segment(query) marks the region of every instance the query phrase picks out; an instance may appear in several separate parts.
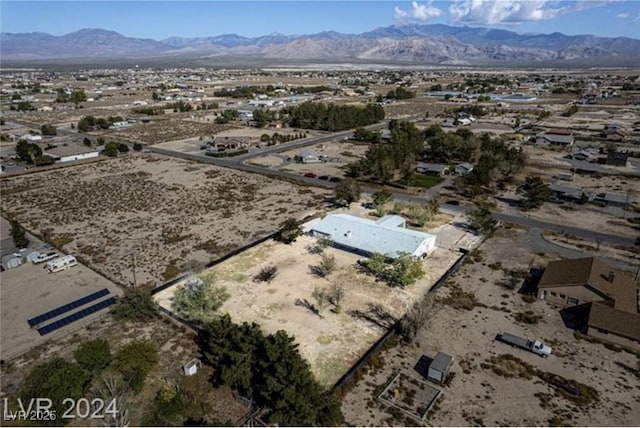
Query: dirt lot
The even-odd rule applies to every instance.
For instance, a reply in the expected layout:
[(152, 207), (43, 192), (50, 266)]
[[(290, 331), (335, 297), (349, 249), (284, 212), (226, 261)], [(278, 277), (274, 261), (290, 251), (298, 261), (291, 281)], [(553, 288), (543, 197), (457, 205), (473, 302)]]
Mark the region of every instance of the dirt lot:
[[(46, 341), (60, 337), (103, 316), (104, 310), (42, 337), (36, 330), (29, 327), (27, 320), (107, 287), (112, 295), (118, 295), (122, 292), (115, 284), (84, 266), (78, 265), (67, 270), (53, 274), (47, 272), (44, 264), (35, 265), (26, 261), (22, 266), (1, 272), (0, 277), (2, 288), (0, 295), (0, 338), (2, 359), (12, 358)], [(5, 219), (1, 219), (3, 243), (11, 240), (7, 237), (9, 226)], [(30, 238), (32, 248), (39, 249), (40, 243)]]
[[(356, 267), (357, 255), (332, 248), (326, 249), (327, 253), (335, 256), (338, 268), (326, 279), (313, 275), (310, 269), (321, 261), (321, 255), (309, 253), (308, 248), (316, 242), (314, 238), (303, 236), (291, 245), (268, 241), (220, 264), (211, 270), (217, 275), (217, 284), (225, 286), (232, 296), (220, 309), (221, 313), (228, 312), (236, 322), (257, 322), (269, 334), (283, 328), (299, 342), (302, 355), (306, 358), (318, 380), (325, 386), (330, 386), (376, 341), (393, 322), (405, 313), (408, 308), (423, 295), (460, 255), (457, 249), (461, 246), (471, 246), (476, 238), (452, 226), (442, 225), (435, 230), (438, 236), (438, 246), (442, 235), (442, 245), (424, 261), (426, 276), (416, 284), (406, 289), (392, 288), (359, 271)], [(344, 287), (345, 295), (339, 313), (332, 312), (332, 305), (325, 306), (318, 316), (307, 308), (295, 304), (296, 299), (305, 299), (313, 304), (319, 305), (313, 295), (314, 289), (326, 289), (333, 284)], [(271, 265), (278, 266), (278, 274), (271, 283), (256, 283), (251, 280), (262, 268)], [(165, 307), (170, 308), (172, 295), (181, 283), (156, 295), (159, 301)]]
[[(139, 426), (145, 411), (149, 409), (158, 390), (169, 382), (179, 382), (185, 378), (180, 374), (181, 366), (197, 356), (198, 351), (193, 333), (165, 317), (145, 324), (116, 321), (109, 316), (83, 329), (54, 342), (47, 342), (7, 365), (2, 365), (2, 389), (0, 393), (1, 398), (15, 398), (20, 390), (21, 381), (35, 364), (39, 364), (54, 356), (73, 360), (73, 354), (78, 345), (85, 341), (99, 338), (108, 340), (112, 354), (122, 345), (132, 340), (150, 340), (158, 346), (160, 360), (156, 368), (149, 373), (143, 389), (138, 395), (129, 394), (128, 401), (129, 419), (132, 426)], [(209, 396), (206, 402), (210, 403), (209, 416), (215, 420), (236, 422), (246, 413), (247, 409), (234, 398), (231, 391), (225, 387), (214, 389), (206, 382), (211, 370), (205, 367), (188, 380), (203, 386), (198, 390), (198, 396)], [(99, 420), (87, 420), (77, 419), (69, 426), (99, 426)]]
[[(344, 141), (333, 141), (331, 142), (309, 146), (302, 149), (284, 152), (279, 155), (285, 162), (279, 169), (286, 171), (302, 174), (310, 172), (320, 176), (324, 175), (342, 177), (345, 175), (342, 169), (346, 164), (362, 158), (368, 149), (368, 145), (353, 144), (352, 142)], [(304, 150), (311, 150), (320, 155), (325, 155), (329, 158), (329, 162), (306, 164), (291, 162), (286, 162), (287, 158), (293, 158)], [(252, 160), (252, 162), (258, 163), (262, 161), (260, 157)]]
[(217, 167), (151, 154), (138, 154), (94, 164), (2, 180), (2, 210), (18, 219), (28, 229), (42, 235), (58, 247), (81, 258), (89, 265), (117, 282), (127, 285), (132, 284), (134, 262), (138, 284), (159, 282), (179, 274), (184, 262), (193, 259), (205, 262), (243, 244), (272, 232), (287, 216), (302, 217), (315, 211), (323, 199), (321, 190), (299, 187), (285, 182)]
[[(499, 230), (494, 237), (485, 242), (463, 267), (435, 294), (430, 317), (413, 343), (406, 345), (398, 345), (382, 353), (373, 363), (366, 374), (344, 398), (343, 409), (347, 422), (357, 426), (390, 426), (417, 423), (400, 415), (393, 415), (374, 398), (398, 368), (418, 376), (414, 368), (421, 356), (434, 357), (437, 352), (446, 352), (454, 357), (450, 384), (439, 387), (443, 394), (427, 419), (430, 426), (549, 426), (554, 424), (584, 426), (634, 426), (640, 418), (640, 379), (637, 372), (640, 357), (631, 353), (609, 349), (600, 344), (574, 338), (573, 331), (565, 326), (557, 310), (540, 301), (526, 303), (516, 289), (499, 285), (504, 279), (519, 277), (531, 267), (543, 266), (556, 256), (549, 254), (541, 255), (529, 251), (526, 232), (519, 230)], [(555, 373), (595, 389), (597, 396), (591, 403), (587, 395), (576, 401), (570, 400), (536, 377), (536, 369)], [(493, 339), (500, 332), (508, 332), (525, 337), (541, 339), (553, 347), (553, 354), (546, 360), (524, 350), (514, 349)], [(530, 310), (537, 323), (527, 324), (514, 319), (520, 314)], [(502, 355), (514, 355), (517, 360)]]
[(111, 129), (101, 134), (107, 139), (111, 136), (125, 140), (129, 140), (146, 144), (154, 144), (188, 138), (207, 138), (222, 131), (230, 129), (234, 127), (233, 125), (220, 125), (212, 123), (204, 123), (190, 120), (186, 117), (179, 118), (174, 115), (167, 119), (162, 118), (148, 123), (139, 123), (132, 126), (118, 129)]

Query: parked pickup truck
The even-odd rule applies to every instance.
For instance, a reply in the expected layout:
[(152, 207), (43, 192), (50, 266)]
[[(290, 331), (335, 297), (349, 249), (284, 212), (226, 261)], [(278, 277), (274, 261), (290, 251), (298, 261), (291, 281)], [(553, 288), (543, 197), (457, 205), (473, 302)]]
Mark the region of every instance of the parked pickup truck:
[(539, 355), (546, 358), (551, 354), (551, 348), (545, 345), (541, 342), (537, 340), (531, 340), (525, 339), (508, 333), (504, 333), (498, 336), (498, 340), (511, 345), (515, 347), (519, 347)]

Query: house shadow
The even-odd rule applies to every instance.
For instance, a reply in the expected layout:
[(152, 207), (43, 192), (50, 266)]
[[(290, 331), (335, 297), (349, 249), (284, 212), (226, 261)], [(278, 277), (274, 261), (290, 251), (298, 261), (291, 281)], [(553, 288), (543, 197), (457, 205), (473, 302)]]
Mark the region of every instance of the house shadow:
[(517, 208), (521, 207), (521, 203), (519, 199), (508, 198), (502, 197), (497, 197), (494, 199), (496, 199), (507, 204), (512, 207), (517, 207)]
[(476, 234), (476, 231), (470, 227), (468, 223), (454, 221), (452, 224), (454, 227), (468, 233), (471, 233)]
[(583, 331), (587, 323), (588, 317), (589, 315), (590, 303), (564, 308), (559, 311), (561, 317), (566, 328)]
[(426, 378), (428, 374), (428, 369), (433, 360), (433, 359), (429, 357), (426, 355), (422, 355), (417, 362), (413, 368), (417, 373)]
[(531, 268), (528, 273), (528, 275), (523, 282), (518, 292), (520, 294), (537, 296), (538, 292), (538, 285), (542, 276), (544, 272), (544, 268)]

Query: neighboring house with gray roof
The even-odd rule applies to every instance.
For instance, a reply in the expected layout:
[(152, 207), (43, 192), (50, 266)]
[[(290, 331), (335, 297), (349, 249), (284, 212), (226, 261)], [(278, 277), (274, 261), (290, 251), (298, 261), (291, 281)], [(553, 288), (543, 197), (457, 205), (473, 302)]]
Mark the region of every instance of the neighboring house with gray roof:
[(322, 219), (311, 222), (306, 227), (306, 231), (313, 236), (326, 237), (330, 239), (335, 247), (341, 248), (367, 257), (375, 253), (380, 253), (392, 259), (396, 258), (402, 253), (407, 253), (415, 257), (424, 257), (436, 249), (436, 236), (431, 234), (406, 228), (406, 221), (402, 216), (389, 215), (375, 221), (346, 214), (329, 214)]
[(449, 171), (449, 166), (445, 164), (437, 164), (421, 162), (417, 162), (416, 171), (427, 175), (442, 176), (446, 175)]

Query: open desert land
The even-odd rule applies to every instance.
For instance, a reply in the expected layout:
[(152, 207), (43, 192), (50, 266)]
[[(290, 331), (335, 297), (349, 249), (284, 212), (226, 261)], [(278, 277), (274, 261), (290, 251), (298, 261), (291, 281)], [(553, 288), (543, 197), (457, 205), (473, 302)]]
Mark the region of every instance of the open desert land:
[[(421, 301), (429, 289), (460, 256), (459, 247), (472, 248), (479, 238), (451, 225), (451, 217), (443, 214), (433, 224), (432, 231), (438, 235), (438, 249), (422, 262), (426, 275), (415, 284), (404, 289), (391, 287), (360, 271), (356, 263), (360, 256), (333, 248), (327, 248), (324, 252), (336, 256), (337, 268), (327, 279), (314, 275), (311, 270), (321, 261), (322, 256), (309, 251), (318, 241), (306, 235), (289, 245), (269, 240), (223, 262), (206, 272), (214, 272), (217, 286), (224, 286), (231, 295), (218, 312), (229, 313), (235, 322), (257, 322), (267, 334), (282, 329), (296, 338), (302, 356), (308, 361), (315, 376), (325, 387), (331, 387), (416, 301)], [(344, 288), (344, 297), (337, 313), (331, 305), (321, 306), (314, 296), (314, 290), (326, 290), (333, 285)], [(270, 283), (255, 283), (252, 279), (263, 267), (276, 266), (279, 272)], [(155, 297), (163, 307), (171, 310), (171, 299), (177, 288), (184, 286), (184, 281), (158, 293)], [(295, 303), (299, 299), (321, 307), (318, 315), (306, 307)]]
[[(376, 398), (398, 369), (418, 378), (418, 363), (422, 355), (432, 359), (438, 351), (454, 356), (449, 383), (438, 387), (443, 393), (427, 416), (427, 426), (572, 426), (635, 426), (640, 418), (640, 380), (638, 369), (640, 356), (617, 347), (583, 340), (565, 325), (558, 310), (543, 302), (518, 293), (528, 269), (542, 267), (559, 256), (551, 253), (536, 253), (529, 247), (528, 236), (524, 230), (502, 228), (480, 246), (454, 275), (432, 295), (426, 322), (412, 343), (400, 343), (378, 354), (352, 388), (345, 395), (342, 408), (348, 423), (357, 426), (382, 426), (415, 425), (420, 423), (380, 403)], [(552, 355), (547, 358), (494, 341), (496, 335), (505, 332), (541, 340), (552, 347)], [(538, 370), (554, 373), (586, 385), (585, 392), (577, 397), (561, 393), (537, 377)], [(407, 397), (401, 403), (410, 404)]]
[(110, 129), (96, 135), (101, 135), (107, 139), (111, 136), (118, 139), (134, 141), (149, 145), (189, 138), (201, 138), (205, 139), (222, 131), (234, 128), (234, 125), (222, 125), (211, 122), (207, 123), (200, 122), (186, 118), (181, 118), (173, 116), (168, 116), (165, 118), (159, 119), (155, 119), (148, 123), (137, 123), (134, 125), (117, 129)]
[(118, 283), (132, 285), (134, 262), (138, 284), (155, 285), (178, 275), (187, 261), (207, 262), (228, 251), (275, 231), (280, 223), (289, 217), (302, 218), (315, 212), (325, 198), (322, 191), (264, 177), (213, 166), (151, 154), (138, 154), (93, 164), (79, 166), (2, 180), (2, 212), (10, 218), (15, 218), (31, 232), (44, 237), (67, 253), (76, 255), (86, 264)]

